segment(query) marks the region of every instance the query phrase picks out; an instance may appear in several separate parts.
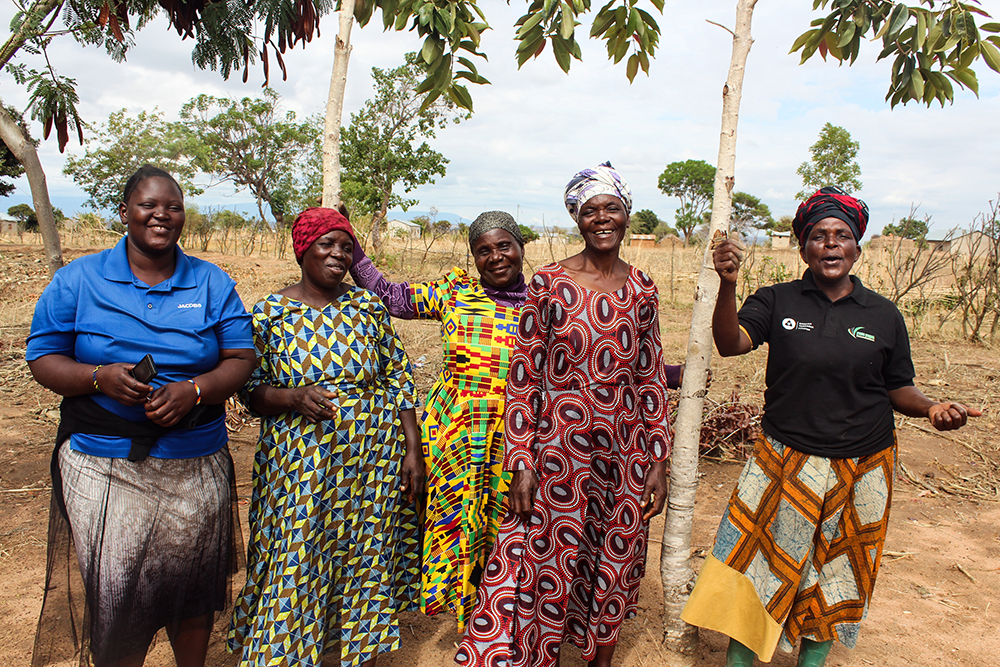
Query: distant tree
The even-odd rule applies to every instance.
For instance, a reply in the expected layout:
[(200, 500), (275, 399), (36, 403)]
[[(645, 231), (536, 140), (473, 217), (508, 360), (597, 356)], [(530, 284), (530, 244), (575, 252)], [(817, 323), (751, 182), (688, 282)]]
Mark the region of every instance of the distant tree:
[(90, 196), (85, 205), (97, 210), (114, 211), (120, 202), (126, 180), (142, 165), (148, 163), (161, 167), (176, 177), (186, 196), (196, 196), (204, 191), (193, 183), (197, 170), (189, 153), (190, 134), (182, 123), (165, 123), (163, 113), (157, 110), (150, 112), (143, 111), (134, 117), (129, 117), (127, 108), (111, 113), (106, 123), (90, 128), (93, 134), (83, 142), (87, 148), (82, 156), (69, 155), (62, 172), (73, 178), (74, 182)]
[(699, 160), (689, 160), (682, 162), (669, 163), (659, 177), (658, 186), (662, 193), (680, 199), (680, 205), (675, 213), (675, 227), (684, 234), (685, 245), (688, 243), (697, 225), (701, 223), (705, 212), (710, 210), (712, 203), (715, 168), (706, 162)]
[(371, 236), (374, 253), (379, 251), (381, 240), (381, 226), (389, 208), (400, 208), (405, 211), (418, 200), (402, 198), (394, 192), (398, 185), (405, 194), (419, 186), (434, 182), (436, 176), (445, 176), (448, 159), (431, 149), (424, 139), (435, 137), (435, 130), (468, 118), (468, 113), (459, 111), (451, 98), (439, 97), (428, 106), (423, 105), (424, 95), (417, 91), (422, 71), (416, 53), (407, 53), (404, 65), (390, 70), (372, 68), (375, 95), (364, 104), (361, 110), (351, 115), (350, 124), (341, 130), (340, 158), (343, 189), (362, 206), (362, 212), (373, 214)]
[(827, 186), (838, 186), (849, 192), (855, 192), (862, 189), (862, 184), (859, 178), (861, 170), (856, 160), (860, 146), (859, 142), (852, 141), (850, 133), (842, 127), (835, 126), (828, 122), (823, 127), (816, 142), (810, 148), (812, 159), (801, 164), (797, 171), (802, 179), (803, 188), (795, 197), (802, 202), (821, 188)]
[(264, 208), (266, 204), (279, 229), (285, 228), (290, 203), (298, 196), (307, 159), (320, 131), (312, 122), (297, 122), (295, 113), (291, 111), (282, 113), (279, 108), (280, 97), (272, 89), (265, 89), (261, 98), (248, 97), (238, 100), (201, 95), (186, 103), (181, 110), (181, 118), (193, 135), (187, 146), (195, 165), (202, 171), (218, 178), (220, 182), (230, 182), (239, 188), (246, 188), (254, 196), (261, 219), (266, 219)]
[(523, 239), (526, 244), (536, 240), (540, 238), (540, 235), (534, 230), (524, 225), (518, 225), (521, 235)]
[(18, 204), (8, 208), (7, 212), (17, 223), (19, 231), (35, 231), (38, 227), (38, 222), (34, 210), (28, 204)]
[(924, 241), (929, 230), (929, 226), (927, 221), (908, 217), (904, 217), (895, 223), (890, 223), (885, 226), (882, 231), (882, 235), (892, 235), (919, 241)]
[(677, 230), (670, 226), (668, 223), (661, 221), (652, 232), (656, 237), (657, 242), (658, 242), (667, 236), (677, 236)]
[(630, 228), (634, 234), (653, 234), (655, 229), (661, 222), (656, 214), (651, 209), (643, 209), (631, 215)]
[(730, 217), (731, 227), (745, 236), (749, 234), (752, 229), (767, 229), (768, 225), (774, 222), (769, 209), (767, 205), (762, 203), (757, 197), (744, 192), (734, 192)]

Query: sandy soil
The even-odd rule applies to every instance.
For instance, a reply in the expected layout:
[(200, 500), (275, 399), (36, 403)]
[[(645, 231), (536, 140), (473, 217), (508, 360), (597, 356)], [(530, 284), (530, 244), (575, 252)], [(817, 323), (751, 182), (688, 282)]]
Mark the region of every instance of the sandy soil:
[[(992, 350), (960, 343), (916, 341), (913, 346), (919, 386), (931, 396), (947, 397), (988, 408), (985, 416), (951, 438), (939, 437), (906, 420), (900, 420), (901, 468), (892, 505), (892, 520), (874, 600), (856, 650), (834, 645), (829, 666), (1000, 665), (1000, 503), (981, 500), (984, 488), (996, 494), (1000, 457), (996, 403), (1000, 394), (1000, 364)], [(0, 535), (0, 664), (15, 667), (29, 665), (43, 586), (51, 445), (57, 422), (57, 397), (31, 382), (24, 360), (24, 346), (34, 302), (46, 283), (38, 247), (0, 245)], [(640, 616), (626, 624), (615, 662), (623, 666), (687, 664), (705, 667), (724, 664), (726, 639), (716, 633), (704, 632), (695, 657), (681, 661), (660, 646), (662, 605), (657, 564), (662, 517), (652, 523), (648, 574), (643, 584)], [(404, 616), (403, 648), (379, 660), (384, 667), (451, 666), (457, 640), (453, 617)], [(710, 549), (714, 532), (740, 469), (739, 463), (702, 463), (693, 541), (697, 549)], [(235, 275), (247, 304), (296, 278), (294, 263), (207, 255)], [(711, 397), (721, 401), (735, 386), (747, 402), (760, 402), (763, 357), (758, 354), (735, 360), (716, 360)], [(405, 322), (398, 327), (412, 359), (424, 359), (417, 370), (419, 386), (425, 393), (440, 366), (440, 344), (434, 324)], [(241, 495), (247, 495), (257, 426), (250, 423), (234, 435), (232, 444)], [(661, 312), (666, 353), (680, 359), (686, 340), (687, 309), (667, 306)], [(145, 663), (153, 667), (173, 665), (167, 642), (161, 636)], [(564, 665), (582, 665), (577, 649), (564, 648)], [(794, 665), (794, 657), (778, 653), (771, 664), (781, 667)], [(222, 664), (221, 647), (214, 641), (209, 664)], [(68, 249), (68, 258), (88, 251)], [(245, 522), (246, 498), (240, 500)]]

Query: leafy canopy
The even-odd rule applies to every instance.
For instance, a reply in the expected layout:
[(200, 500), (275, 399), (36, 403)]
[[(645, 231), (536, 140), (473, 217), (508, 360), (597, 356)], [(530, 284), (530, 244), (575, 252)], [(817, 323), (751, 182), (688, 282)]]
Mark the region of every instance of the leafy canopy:
[(805, 200), (822, 187), (831, 186), (838, 186), (849, 192), (855, 192), (862, 189), (862, 184), (859, 178), (861, 171), (856, 159), (860, 148), (859, 142), (852, 141), (850, 133), (842, 127), (835, 126), (828, 122), (823, 126), (818, 139), (810, 148), (812, 159), (800, 165), (796, 172), (802, 177), (803, 188), (795, 197), (800, 200)]
[(148, 163), (161, 167), (176, 177), (186, 197), (200, 194), (204, 191), (193, 182), (197, 169), (188, 153), (190, 134), (182, 124), (165, 122), (162, 112), (155, 110), (151, 112), (142, 111), (135, 117), (128, 116), (127, 108), (111, 113), (106, 123), (91, 128), (93, 134), (83, 142), (87, 149), (82, 156), (69, 155), (64, 165), (63, 173), (73, 178), (74, 182), (89, 195), (86, 205), (96, 210), (114, 211), (120, 203), (126, 180), (142, 165)]
[(219, 182), (230, 182), (238, 188), (247, 188), (256, 199), (261, 219), (265, 219), (263, 204), (267, 205), (279, 228), (283, 227), (291, 205), (305, 185), (304, 170), (306, 157), (316, 144), (321, 129), (313, 122), (297, 122), (295, 112), (281, 112), (279, 94), (266, 88), (260, 98), (245, 97), (239, 100), (200, 95), (186, 103), (181, 110), (181, 119), (191, 133), (187, 148), (193, 164), (202, 172), (215, 176)]
[(680, 199), (680, 205), (675, 213), (675, 227), (684, 234), (685, 245), (689, 241), (697, 225), (701, 223), (705, 213), (711, 209), (714, 190), (715, 167), (702, 160), (688, 160), (669, 163), (658, 178), (658, 187), (662, 193)]
[(653, 234), (656, 228), (661, 222), (657, 215), (651, 209), (642, 209), (631, 216), (630, 226), (631, 230), (635, 234)]
[(375, 94), (359, 111), (352, 114), (349, 125), (341, 130), (341, 160), (345, 198), (354, 201), (362, 213), (370, 213), (382, 219), (388, 209), (398, 207), (406, 210), (418, 201), (398, 196), (394, 190), (399, 185), (406, 194), (421, 185), (434, 182), (436, 176), (445, 176), (448, 160), (442, 154), (431, 149), (425, 140), (434, 137), (436, 130), (468, 118), (469, 114), (458, 111), (455, 104), (449, 98), (440, 98), (428, 105), (423, 100), (417, 80), (420, 67), (417, 54), (408, 53), (402, 66), (392, 69), (372, 68)]
[(891, 107), (913, 101), (929, 105), (936, 100), (942, 107), (945, 101), (953, 102), (954, 82), (978, 95), (978, 80), (972, 65), (981, 58), (990, 69), (1000, 73), (1000, 36), (991, 33), (1000, 33), (1000, 24), (992, 21), (976, 26), (976, 16), (989, 19), (990, 15), (980, 8), (980, 1), (961, 2), (954, 0), (921, 0), (915, 5), (877, 0), (814, 0), (814, 9), (830, 7), (831, 11), (826, 17), (814, 20), (810, 29), (795, 40), (790, 52), (801, 51), (801, 62), (805, 62), (818, 51), (825, 61), (828, 54), (840, 62), (854, 63), (858, 57), (862, 38), (881, 39), (883, 48), (877, 59), (893, 58), (889, 88), (885, 98)]
[(909, 217), (904, 217), (897, 222), (887, 224), (882, 231), (882, 235), (891, 235), (921, 241), (925, 239), (929, 229), (929, 225), (927, 220), (920, 220)]
[(766, 229), (774, 223), (769, 207), (761, 202), (759, 198), (744, 192), (734, 192), (732, 199), (732, 206), (730, 220), (732, 228), (746, 236), (753, 229)]

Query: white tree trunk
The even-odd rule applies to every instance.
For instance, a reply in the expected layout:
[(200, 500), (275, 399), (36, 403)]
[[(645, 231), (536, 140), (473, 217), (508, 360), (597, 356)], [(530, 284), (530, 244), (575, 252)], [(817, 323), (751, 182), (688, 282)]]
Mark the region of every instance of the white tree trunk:
[[(711, 244), (707, 244), (697, 284), (683, 382), (680, 396), (671, 466), (671, 488), (661, 550), (661, 575), (664, 593), (664, 643), (674, 651), (690, 656), (697, 644), (697, 629), (683, 622), (679, 616), (694, 584), (694, 574), (691, 564), (691, 534), (697, 484), (698, 449), (704, 399), (712, 351), (712, 317), (717, 297), (719, 280), (711, 259)], [(738, 117), (745, 66), (752, 42), (750, 31), (752, 12), (757, 0), (739, 0), (729, 73), (723, 91), (723, 105), (719, 151), (709, 238), (718, 230), (727, 230), (732, 204)]]
[(341, 187), (340, 164), (340, 131), (341, 127), (349, 59), (351, 50), (350, 36), (354, 19), (355, 0), (342, 0), (339, 9), (339, 32), (336, 40), (334, 60), (330, 83), (327, 110), (325, 121), (325, 133), (323, 151), (323, 180), (322, 207), (337, 208), (340, 202)]
[(0, 100), (0, 137), (24, 168), (32, 192), (33, 206), (38, 223), (47, 259), (47, 266), (50, 279), (63, 265), (61, 246), (53, 215), (52, 208), (47, 189), (46, 178), (34, 145), (26, 136), (17, 122), (3, 107)]

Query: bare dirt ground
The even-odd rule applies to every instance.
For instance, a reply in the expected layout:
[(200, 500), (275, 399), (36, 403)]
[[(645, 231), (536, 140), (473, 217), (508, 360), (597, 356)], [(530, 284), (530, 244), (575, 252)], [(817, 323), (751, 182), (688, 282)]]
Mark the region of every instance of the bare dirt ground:
[[(985, 500), (990, 494), (997, 497), (1000, 474), (1000, 364), (994, 350), (962, 343), (917, 340), (913, 345), (919, 385), (929, 396), (959, 400), (986, 409), (986, 415), (951, 437), (940, 437), (923, 430), (923, 425), (900, 419), (901, 466), (892, 505), (892, 520), (873, 604), (855, 650), (835, 644), (828, 666), (999, 665), (1000, 649), (1000, 503)], [(24, 361), (24, 345), (35, 300), (47, 283), (39, 247), (0, 245), (0, 664), (17, 667), (29, 664), (43, 587), (51, 444), (58, 420), (57, 397), (33, 383)], [(652, 525), (648, 572), (642, 590), (640, 615), (626, 624), (615, 662), (630, 667), (682, 664), (660, 646), (662, 606), (658, 572), (658, 541), (663, 525), (660, 517)], [(450, 666), (458, 637), (452, 616), (430, 618), (411, 613), (403, 619), (402, 649), (379, 659), (383, 667)], [(702, 467), (693, 538), (695, 548), (709, 550), (718, 521), (741, 468), (737, 463), (704, 462)], [(297, 279), (295, 262), (205, 254), (236, 277), (246, 304)], [(745, 401), (760, 404), (763, 379), (763, 351), (735, 360), (716, 360), (710, 397), (721, 402), (736, 387)], [(441, 355), (438, 329), (433, 323), (401, 323), (398, 327), (417, 370), (419, 388), (425, 393), (439, 369)], [(688, 307), (665, 304), (660, 315), (667, 359), (681, 359), (686, 344)], [(248, 494), (257, 428), (252, 422), (232, 436), (240, 495)], [(718, 634), (703, 631), (697, 654), (685, 663), (704, 667), (724, 664), (726, 639)], [(160, 638), (145, 663), (153, 667), (174, 665), (166, 640)], [(564, 665), (582, 665), (577, 649), (564, 647)], [(211, 649), (209, 665), (224, 662), (217, 638)], [(778, 653), (771, 664), (781, 667), (794, 665), (794, 657)], [(65, 256), (72, 258), (92, 250), (69, 248)], [(240, 500), (245, 522), (246, 499)]]

